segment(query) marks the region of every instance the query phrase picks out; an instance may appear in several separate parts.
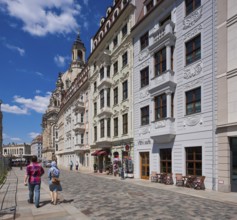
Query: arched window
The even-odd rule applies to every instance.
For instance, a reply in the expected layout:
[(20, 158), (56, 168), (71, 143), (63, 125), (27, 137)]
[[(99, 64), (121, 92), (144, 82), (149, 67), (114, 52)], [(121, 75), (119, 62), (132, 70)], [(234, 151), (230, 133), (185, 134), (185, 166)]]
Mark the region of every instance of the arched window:
[(77, 51), (77, 60), (83, 60), (83, 55), (82, 51), (78, 50), (80, 51)]

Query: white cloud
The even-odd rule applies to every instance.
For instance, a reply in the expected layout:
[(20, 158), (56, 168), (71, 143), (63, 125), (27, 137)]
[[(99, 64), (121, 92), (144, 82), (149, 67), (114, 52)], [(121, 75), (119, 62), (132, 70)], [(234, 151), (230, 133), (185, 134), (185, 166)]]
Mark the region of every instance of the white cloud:
[(62, 57), (64, 56), (56, 55), (54, 58), (54, 62), (55, 62), (57, 66), (61, 67), (65, 66), (66, 61), (70, 59), (68, 56)]
[(41, 92), (41, 90), (36, 90), (35, 92), (36, 94), (40, 94)]
[(22, 56), (24, 56), (25, 52), (25, 50), (19, 47), (13, 45), (7, 44), (5, 44), (6, 47), (11, 50), (16, 51)]
[(37, 75), (43, 77), (43, 74), (40, 72), (35, 72)]
[(86, 30), (90, 29), (89, 28), (89, 23), (86, 21), (84, 21), (83, 25)]
[(26, 108), (22, 108), (15, 105), (11, 106), (8, 104), (2, 104), (2, 111), (5, 112), (17, 114), (28, 114), (28, 110)]
[(44, 36), (48, 34), (53, 34), (58, 33), (63, 34), (72, 32), (79, 27), (76, 16), (81, 16), (81, 6), (73, 0), (20, 0), (0, 0), (0, 6), (4, 6), (4, 10), (8, 12), (9, 15), (18, 19), (22, 21), (23, 25), (22, 29), (32, 35), (40, 36)]
[(28, 99), (23, 97), (18, 96), (14, 96), (14, 102), (18, 103), (19, 105), (20, 106), (14, 105), (10, 106), (9, 104), (2, 104), (2, 111), (5, 112), (16, 114), (29, 114), (29, 111), (32, 110), (38, 113), (45, 113), (46, 110), (49, 103), (49, 100), (51, 96), (51, 94), (49, 91), (45, 96), (41, 96), (37, 95), (32, 99)]
[(31, 133), (28, 133), (29, 137), (33, 139), (39, 135), (41, 134), (39, 133), (33, 132), (29, 132)]
[(23, 140), (20, 139), (22, 138), (15, 137), (10, 138), (11, 141), (13, 141), (17, 142), (18, 140), (18, 142)]

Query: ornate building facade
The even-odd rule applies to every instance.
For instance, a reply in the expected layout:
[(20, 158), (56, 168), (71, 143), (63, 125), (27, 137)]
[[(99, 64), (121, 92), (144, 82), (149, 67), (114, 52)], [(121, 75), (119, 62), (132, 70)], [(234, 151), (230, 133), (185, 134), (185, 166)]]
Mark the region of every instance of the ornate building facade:
[[(215, 6), (214, 1), (203, 0), (181, 1), (172, 0), (158, 1), (148, 0), (143, 3), (143, 11), (132, 31), (134, 39), (134, 88), (134, 142), (135, 178), (149, 179), (152, 171), (172, 174), (175, 180), (175, 173), (180, 173), (184, 175), (194, 175), (205, 176), (205, 188), (217, 190), (216, 168), (215, 113), (216, 104), (215, 67), (215, 58), (213, 52), (215, 48), (214, 34), (215, 22), (214, 12)], [(138, 5), (142, 1), (136, 1)]]
[[(106, 169), (106, 165), (112, 162), (114, 158), (133, 157), (133, 91), (133, 76), (132, 72), (133, 68), (133, 50), (131, 34), (131, 29), (134, 23), (133, 16), (135, 8), (131, 1), (125, 1), (119, 0), (114, 2), (113, 6), (108, 8), (106, 12), (106, 16), (101, 19), (100, 23), (100, 27), (91, 41), (92, 49), (90, 56), (88, 60), (88, 64), (90, 71), (90, 119), (90, 134), (92, 158), (101, 172)], [(124, 149), (127, 145), (127, 150)]]

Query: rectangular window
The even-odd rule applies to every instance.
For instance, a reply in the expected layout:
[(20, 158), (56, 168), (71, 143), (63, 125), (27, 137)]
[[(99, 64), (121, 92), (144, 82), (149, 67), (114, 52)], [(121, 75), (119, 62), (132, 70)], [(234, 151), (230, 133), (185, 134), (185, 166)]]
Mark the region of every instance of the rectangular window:
[(186, 65), (190, 64), (200, 59), (201, 59), (201, 36), (199, 33), (199, 35), (187, 42), (186, 43), (185, 45), (186, 49)]
[(201, 112), (201, 89), (200, 87), (195, 89), (194, 89), (190, 91), (186, 92), (186, 114), (188, 115), (196, 113)]
[(100, 108), (104, 108), (104, 90), (103, 88), (100, 92)]
[(141, 70), (140, 74), (141, 84), (141, 88), (145, 87), (145, 86), (149, 85), (149, 67), (144, 68), (146, 69)]
[(122, 29), (122, 37), (125, 37), (127, 34), (127, 24), (125, 24)]
[(127, 134), (128, 132), (128, 114), (124, 114), (123, 117), (123, 134)]
[(86, 110), (86, 122), (88, 122), (88, 110)]
[(170, 14), (160, 22), (160, 26), (163, 26), (167, 21), (171, 21), (171, 14)]
[(100, 79), (101, 81), (104, 77), (104, 68), (103, 66), (100, 70)]
[(113, 40), (113, 44), (114, 48), (117, 46), (118, 42), (118, 37), (116, 36)]
[(84, 134), (81, 134), (81, 144), (84, 144)]
[(118, 103), (118, 88), (117, 86), (114, 90), (114, 105), (117, 105)]
[(110, 127), (111, 121), (109, 117), (107, 120), (107, 137), (108, 137), (112, 136), (110, 135), (111, 133), (111, 125)]
[(201, 0), (185, 0), (186, 12), (186, 16), (188, 15), (198, 8), (201, 4)]
[(167, 113), (166, 98), (166, 94), (161, 94), (163, 95), (156, 96), (154, 102), (155, 100), (155, 120), (158, 120), (163, 119), (167, 117), (166, 115)]
[(107, 106), (110, 107), (110, 88), (108, 88), (107, 91)]
[(94, 105), (94, 118), (97, 114), (97, 102), (95, 102)]
[(104, 125), (104, 119), (101, 119), (100, 122), (100, 126), (101, 138), (103, 138), (105, 134), (104, 133), (105, 130)]
[(149, 44), (149, 39), (148, 32), (146, 32), (140, 39), (140, 44), (141, 50), (145, 49)]
[(84, 113), (81, 113), (81, 123), (85, 122), (84, 121)]
[(118, 118), (114, 118), (114, 136), (117, 137), (118, 135)]
[(94, 92), (96, 92), (97, 88), (97, 84), (98, 83), (94, 82)]
[(174, 93), (172, 93), (171, 98), (171, 116), (173, 119), (174, 115)]
[(86, 144), (88, 144), (88, 132), (86, 132)]
[(118, 61), (117, 61), (113, 64), (114, 76), (118, 71)]
[(160, 172), (164, 173), (168, 173), (171, 174), (172, 172), (172, 149), (170, 148), (168, 149), (160, 149), (160, 168), (161, 168)]
[(149, 106), (148, 106), (141, 108), (141, 125), (145, 125), (149, 124)]
[(110, 66), (111, 65), (107, 66), (107, 77), (110, 78)]
[(155, 65), (155, 76), (159, 76), (160, 75), (165, 71), (166, 71), (166, 47), (163, 48), (163, 49), (155, 53), (154, 57)]
[(127, 50), (122, 56), (122, 63), (123, 67), (127, 65), (128, 62), (127, 57), (128, 57)]
[(95, 126), (94, 129), (94, 140), (96, 143), (97, 139), (97, 126)]
[(187, 147), (186, 150), (186, 175), (193, 175), (202, 176), (202, 148), (200, 147)]
[(122, 85), (123, 87), (123, 100), (127, 99), (128, 97), (128, 83), (126, 79), (125, 83), (124, 81)]

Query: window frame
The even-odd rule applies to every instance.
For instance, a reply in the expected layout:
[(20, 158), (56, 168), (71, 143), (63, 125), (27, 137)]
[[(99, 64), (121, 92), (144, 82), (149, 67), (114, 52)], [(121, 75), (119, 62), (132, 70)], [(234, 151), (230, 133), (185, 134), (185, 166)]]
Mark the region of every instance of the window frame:
[(105, 106), (105, 101), (104, 98), (105, 100), (104, 94), (104, 90), (103, 88), (100, 92), (100, 109), (104, 108)]
[[(201, 59), (201, 51), (202, 53), (201, 46), (201, 35), (200, 33), (194, 37), (186, 42), (185, 43), (185, 59), (186, 65), (189, 65)], [(190, 44), (192, 48), (193, 49), (189, 52), (188, 53), (188, 48)], [(199, 48), (198, 45), (198, 41), (199, 43)], [(191, 59), (188, 58), (191, 56)], [(198, 40), (197, 42), (195, 41)]]
[(114, 137), (118, 137), (118, 117), (117, 117), (115, 118), (114, 119)]
[(128, 31), (127, 22), (122, 28), (122, 38), (123, 38), (127, 35)]
[[(113, 89), (114, 95), (114, 105), (117, 105), (118, 103), (118, 87), (117, 87)], [(116, 94), (115, 92), (116, 90)]]
[(156, 77), (162, 75), (167, 69), (166, 51), (166, 47), (165, 47), (161, 49), (154, 54), (154, 77)]
[(94, 118), (97, 114), (97, 102), (94, 102)]
[[(193, 12), (194, 11), (201, 6), (201, 0), (185, 0), (185, 10), (186, 16), (187, 16)], [(190, 6), (192, 7), (189, 7)]]
[[(203, 172), (202, 168), (202, 157), (203, 159), (202, 151), (202, 147), (200, 146), (197, 146), (193, 147), (185, 147), (186, 158), (185, 162), (186, 168), (185, 166), (186, 174), (187, 175), (191, 175), (202, 176), (202, 172)], [(193, 163), (193, 167), (190, 168), (189, 164), (187, 163)], [(197, 159), (197, 155), (199, 155), (201, 158), (201, 159)], [(201, 168), (196, 168), (199, 166), (197, 166), (198, 162), (200, 164), (199, 167)], [(192, 157), (194, 158), (192, 159), (190, 159), (189, 156)], [(198, 172), (196, 171), (199, 171), (199, 174), (197, 174)], [(190, 172), (191, 171), (193, 172)]]
[(113, 63), (113, 67), (114, 75), (118, 73), (118, 61), (117, 61)]
[[(155, 97), (154, 96), (155, 108), (155, 121), (162, 120), (164, 120), (167, 116), (167, 97), (166, 93), (162, 93), (164, 94), (159, 95)], [(164, 103), (163, 97), (165, 97), (165, 101)], [(160, 117), (158, 117), (158, 112), (160, 115)], [(158, 104), (160, 101), (160, 107)]]
[(100, 68), (100, 80), (103, 80), (104, 78), (104, 67)]
[(124, 101), (125, 100), (128, 98), (128, 80), (124, 81), (122, 84), (123, 92), (123, 96), (122, 96)]
[(123, 135), (128, 134), (128, 113), (124, 114), (123, 114), (122, 118), (123, 116)]
[[(196, 88), (185, 92), (185, 100), (186, 98), (185, 103), (186, 115), (190, 115), (198, 113), (200, 113), (202, 109), (201, 110), (202, 105), (201, 107), (202, 102), (201, 104), (202, 99), (201, 94), (201, 87), (198, 87)], [(192, 101), (188, 101), (188, 97), (187, 97), (189, 93), (192, 93)], [(192, 112), (189, 112), (188, 109), (188, 105), (189, 105), (192, 104)], [(200, 110), (196, 109), (196, 104), (197, 104), (200, 103), (199, 106), (200, 106)], [(196, 96), (198, 96), (201, 98), (196, 98)], [(195, 93), (198, 92), (199, 92), (199, 94)]]
[(101, 119), (100, 122), (100, 137), (103, 138), (105, 137), (105, 126), (104, 119)]
[[(160, 149), (160, 172), (162, 173), (166, 173), (171, 174), (172, 172), (172, 148), (167, 148), (163, 149)], [(169, 165), (170, 163), (170, 167)]]
[(94, 126), (94, 142), (98, 141), (97, 140), (97, 126)]
[(140, 87), (142, 88), (148, 85), (149, 85), (149, 66), (146, 67), (140, 71)]
[(107, 137), (111, 137), (111, 122), (110, 118), (107, 118)]
[(146, 106), (145, 106), (140, 109), (141, 115), (141, 126), (148, 125), (150, 120), (149, 115), (149, 105), (148, 105)]
[(128, 52), (126, 51), (122, 56), (122, 67), (125, 67), (128, 63)]
[(140, 49), (141, 51), (145, 49), (145, 48), (149, 46), (149, 32), (148, 31), (140, 37)]

